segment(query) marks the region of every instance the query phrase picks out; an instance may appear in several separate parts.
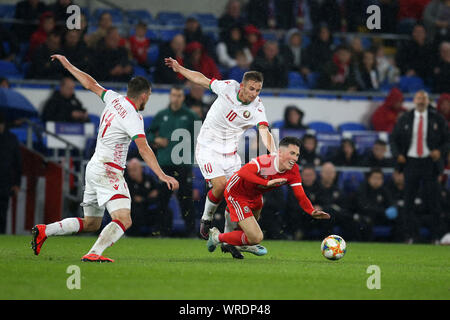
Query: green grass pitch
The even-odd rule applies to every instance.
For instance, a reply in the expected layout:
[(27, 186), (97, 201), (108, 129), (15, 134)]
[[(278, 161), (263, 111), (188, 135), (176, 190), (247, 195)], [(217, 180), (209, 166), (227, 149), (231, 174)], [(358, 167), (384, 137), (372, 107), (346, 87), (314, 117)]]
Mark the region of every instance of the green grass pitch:
[[(208, 253), (205, 240), (192, 239), (123, 238), (112, 247), (105, 251), (104, 255), (116, 260), (111, 264), (82, 263), (80, 259), (92, 245), (96, 238), (85, 236), (53, 237), (48, 239), (39, 256), (34, 256), (29, 244), (32, 236), (0, 236), (0, 299), (94, 299), (211, 300), (267, 299), (271, 300), (324, 299), (450, 299), (450, 248), (443, 246), (370, 243), (347, 243), (347, 255), (340, 261), (329, 261), (322, 257), (320, 250), (320, 242), (290, 241), (265, 241), (261, 243), (269, 249), (265, 257), (257, 257), (245, 252), (245, 260), (235, 260), (228, 254), (223, 254), (219, 247), (214, 253)], [(72, 265), (79, 266), (81, 275), (81, 288), (69, 290), (66, 283), (71, 274), (67, 273), (67, 268)], [(367, 289), (367, 281), (372, 274), (366, 272), (369, 265), (377, 265), (380, 269), (380, 289)]]

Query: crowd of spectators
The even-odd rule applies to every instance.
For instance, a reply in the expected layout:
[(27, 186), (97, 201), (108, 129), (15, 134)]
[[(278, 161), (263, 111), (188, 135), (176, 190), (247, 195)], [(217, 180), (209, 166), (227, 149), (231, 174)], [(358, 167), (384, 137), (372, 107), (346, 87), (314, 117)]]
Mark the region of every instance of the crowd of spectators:
[[(186, 81), (179, 75), (174, 74), (164, 66), (163, 59), (168, 56), (175, 58), (180, 64), (216, 79), (231, 78), (239, 80), (244, 72), (250, 69), (261, 71), (265, 76), (265, 87), (281, 88), (296, 87), (291, 81), (293, 74), (302, 78), (307, 88), (331, 90), (358, 91), (372, 91), (387, 90), (399, 83), (400, 77), (419, 77), (423, 82), (424, 87), (437, 94), (450, 91), (449, 73), (450, 67), (450, 13), (450, 2), (442, 0), (424, 0), (344, 1), (324, 0), (282, 1), (266, 0), (248, 1), (230, 0), (221, 16), (217, 18), (217, 31), (214, 36), (205, 30), (195, 15), (188, 16), (183, 26), (170, 39), (152, 38), (149, 34), (153, 26), (137, 20), (131, 25), (131, 30), (113, 22), (111, 14), (106, 11), (97, 16), (97, 22), (82, 13), (81, 30), (68, 31), (65, 26), (65, 8), (72, 4), (72, 0), (57, 0), (49, 6), (38, 0), (24, 0), (17, 3), (14, 19), (40, 22), (36, 25), (31, 23), (16, 23), (11, 29), (1, 27), (0, 59), (17, 62), (24, 66), (25, 77), (33, 79), (59, 79), (65, 72), (55, 63), (50, 63), (47, 58), (51, 53), (62, 53), (69, 57), (75, 65), (97, 76), (99, 80), (125, 82), (136, 73), (136, 68), (143, 68), (148, 77), (155, 83), (174, 84)], [(372, 4), (380, 6), (382, 13), (381, 30), (367, 30), (365, 8)], [(368, 44), (363, 39), (365, 32), (411, 35), (411, 40), (384, 40), (375, 37)], [(148, 53), (152, 46), (158, 46), (159, 55), (151, 59)], [(265, 36), (269, 30), (278, 31), (270, 36)], [(26, 52), (21, 52), (22, 44), (26, 44)], [(3, 43), (9, 43), (5, 49)]]

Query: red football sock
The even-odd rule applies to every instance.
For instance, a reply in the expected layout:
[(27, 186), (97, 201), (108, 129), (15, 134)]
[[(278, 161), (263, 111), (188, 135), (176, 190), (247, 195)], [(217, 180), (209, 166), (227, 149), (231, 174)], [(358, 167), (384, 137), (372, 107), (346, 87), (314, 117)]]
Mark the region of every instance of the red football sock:
[(219, 241), (227, 243), (231, 245), (237, 246), (246, 245), (248, 244), (248, 240), (246, 235), (245, 234), (242, 230), (235, 230), (235, 231), (224, 233), (219, 234)]

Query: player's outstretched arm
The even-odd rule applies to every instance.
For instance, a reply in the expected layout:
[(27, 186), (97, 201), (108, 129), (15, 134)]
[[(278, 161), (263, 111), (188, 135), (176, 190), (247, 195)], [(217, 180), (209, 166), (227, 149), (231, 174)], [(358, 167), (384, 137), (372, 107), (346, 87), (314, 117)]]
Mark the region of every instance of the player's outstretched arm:
[(211, 80), (205, 76), (201, 73), (196, 71), (190, 70), (179, 65), (179, 63), (174, 59), (170, 57), (164, 59), (165, 61), (165, 65), (173, 70), (174, 72), (179, 73), (189, 80), (208, 89)]
[(258, 128), (259, 133), (262, 139), (263, 143), (267, 149), (271, 154), (276, 153), (277, 149), (276, 144), (275, 146), (275, 141), (268, 127), (264, 125), (259, 125)]
[(178, 181), (174, 178), (165, 174), (160, 167), (158, 162), (154, 153), (148, 144), (146, 138), (140, 137), (134, 140), (138, 148), (140, 154), (145, 162), (150, 168), (156, 174), (160, 180), (164, 182), (170, 190), (176, 190), (180, 187)]
[(84, 88), (93, 92), (101, 97), (105, 89), (97, 83), (97, 81), (88, 74), (80, 70), (76, 67), (71, 64), (65, 56), (56, 54), (51, 56), (51, 60), (54, 61), (55, 59), (59, 61), (63, 66), (66, 69), (82, 84)]
[(292, 187), (293, 192), (299, 203), (302, 209), (316, 219), (330, 219), (330, 215), (324, 211), (315, 209), (306, 195), (302, 186), (301, 185), (297, 185), (297, 186)]

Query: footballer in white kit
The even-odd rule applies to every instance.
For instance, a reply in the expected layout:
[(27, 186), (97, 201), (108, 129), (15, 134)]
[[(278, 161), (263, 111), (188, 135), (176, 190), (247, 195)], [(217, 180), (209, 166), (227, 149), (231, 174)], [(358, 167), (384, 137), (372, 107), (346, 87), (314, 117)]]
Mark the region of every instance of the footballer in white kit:
[[(202, 126), (198, 137), (195, 153), (196, 160), (204, 177), (212, 185), (212, 189), (207, 194), (204, 211), (200, 223), (200, 235), (207, 240), (214, 213), (223, 199), (224, 190), (228, 179), (241, 168), (241, 160), (237, 152), (238, 142), (245, 130), (257, 126), (264, 145), (272, 153), (276, 151), (274, 140), (269, 130), (264, 107), (259, 96), (262, 87), (263, 77), (261, 73), (254, 71), (245, 72), (241, 83), (231, 80), (223, 80), (209, 79), (199, 72), (187, 69), (179, 65), (177, 61), (171, 58), (165, 58), (165, 64), (174, 71), (179, 73), (189, 80), (211, 90), (218, 95), (210, 109)], [(226, 232), (237, 227), (226, 214), (225, 225)], [(235, 259), (244, 257), (231, 246), (226, 246), (226, 250), (230, 251)], [(250, 250), (250, 252), (260, 255), (265, 254), (261, 251), (255, 252)]]
[(121, 95), (111, 90), (106, 90), (101, 86), (89, 75), (75, 67), (63, 55), (51, 55), (52, 61), (57, 60), (87, 89), (98, 95), (105, 104), (99, 127), (95, 152), (87, 166), (85, 177), (85, 188), (82, 205), (84, 214), (83, 218), (68, 218), (47, 225), (39, 224), (32, 228), (32, 238), (31, 245), (35, 255), (39, 255), (43, 244), (49, 236), (66, 235), (82, 232), (94, 232), (100, 228), (104, 212), (106, 208), (112, 218), (111, 222), (103, 228), (96, 242), (87, 254), (80, 259), (85, 262), (113, 262), (112, 259), (102, 256), (103, 251), (119, 240), (124, 233), (131, 225), (131, 197), (123, 173), (126, 163), (128, 148), (132, 140), (134, 140), (143, 159), (146, 163), (155, 173), (161, 181), (165, 182), (169, 189), (174, 190), (178, 189), (178, 182), (172, 177), (165, 175), (161, 169), (152, 150), (148, 145), (144, 131), (143, 119), (139, 112), (143, 111), (151, 93), (151, 85), (144, 77), (135, 77), (129, 81), (126, 96)]

